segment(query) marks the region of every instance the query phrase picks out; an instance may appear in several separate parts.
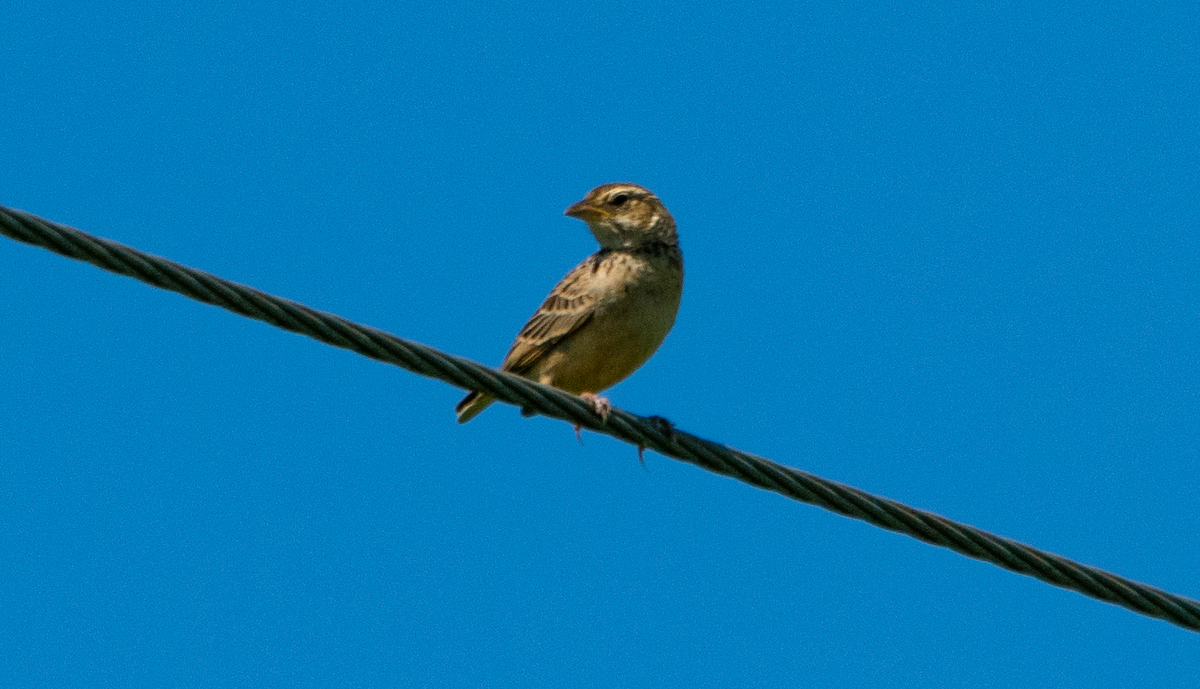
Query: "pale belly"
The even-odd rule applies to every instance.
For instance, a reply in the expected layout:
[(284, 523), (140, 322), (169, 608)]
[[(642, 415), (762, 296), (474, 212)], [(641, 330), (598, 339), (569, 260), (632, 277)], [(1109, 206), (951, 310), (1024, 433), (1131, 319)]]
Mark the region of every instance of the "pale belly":
[(664, 284), (633, 289), (622, 299), (601, 310), (578, 332), (557, 345), (530, 377), (575, 394), (586, 392), (598, 393), (625, 379), (649, 359), (661, 344), (674, 323), (680, 300), (679, 284)]

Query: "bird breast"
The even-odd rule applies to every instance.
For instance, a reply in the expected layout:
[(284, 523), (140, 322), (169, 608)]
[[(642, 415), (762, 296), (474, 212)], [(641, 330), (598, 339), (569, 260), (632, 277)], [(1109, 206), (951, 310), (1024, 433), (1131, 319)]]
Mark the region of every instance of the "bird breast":
[(587, 392), (598, 393), (628, 377), (656, 351), (673, 325), (680, 301), (682, 288), (682, 266), (677, 255), (612, 251), (596, 263), (591, 287), (596, 298), (593, 314), (588, 324), (559, 344), (536, 376), (544, 382), (576, 394)]

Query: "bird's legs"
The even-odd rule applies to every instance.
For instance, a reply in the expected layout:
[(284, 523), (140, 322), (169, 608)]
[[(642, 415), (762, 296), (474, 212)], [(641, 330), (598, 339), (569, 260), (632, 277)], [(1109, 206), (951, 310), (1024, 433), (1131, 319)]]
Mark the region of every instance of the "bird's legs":
[[(666, 418), (659, 416), (651, 416), (644, 419), (666, 436), (673, 445), (676, 441), (676, 436), (673, 424)], [(639, 461), (645, 469), (644, 455), (645, 447), (640, 445), (637, 448)]]
[[(602, 422), (607, 422), (612, 409), (612, 405), (608, 399), (589, 392), (583, 392), (579, 396), (590, 405), (597, 415), (601, 417)], [(578, 425), (574, 425), (574, 430), (578, 440), (582, 445), (581, 427)]]
[[(589, 392), (585, 392), (578, 395), (587, 402), (606, 424), (611, 413), (612, 405), (608, 399)], [(677, 441), (674, 426), (668, 419), (660, 416), (652, 416), (645, 419), (661, 433), (666, 436), (669, 442), (673, 444)], [(639, 461), (645, 469), (644, 455), (645, 447), (639, 445), (637, 449)], [(583, 444), (580, 425), (573, 426), (578, 441)]]

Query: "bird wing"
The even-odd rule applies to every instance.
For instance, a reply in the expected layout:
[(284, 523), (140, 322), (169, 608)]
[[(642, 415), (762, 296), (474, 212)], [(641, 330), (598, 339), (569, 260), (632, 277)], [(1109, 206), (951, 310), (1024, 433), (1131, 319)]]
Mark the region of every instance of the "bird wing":
[(521, 330), (501, 365), (501, 369), (523, 375), (553, 349), (556, 344), (585, 325), (594, 314), (596, 302), (596, 293), (590, 286), (593, 281), (591, 277), (599, 266), (600, 254), (594, 254), (567, 274), (556, 286), (547, 298)]

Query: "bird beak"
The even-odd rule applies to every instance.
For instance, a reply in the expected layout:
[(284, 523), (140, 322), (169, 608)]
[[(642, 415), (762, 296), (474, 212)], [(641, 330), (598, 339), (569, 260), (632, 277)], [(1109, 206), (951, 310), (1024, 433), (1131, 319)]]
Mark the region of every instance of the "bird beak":
[(590, 222), (599, 220), (609, 216), (611, 214), (603, 209), (591, 205), (587, 200), (583, 200), (576, 203), (567, 208), (564, 215), (580, 219), (586, 222)]

